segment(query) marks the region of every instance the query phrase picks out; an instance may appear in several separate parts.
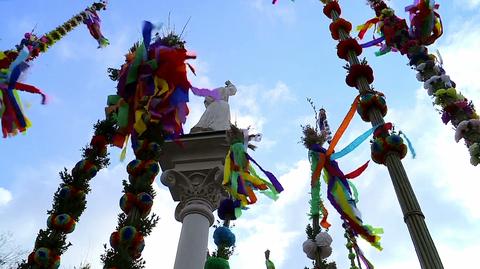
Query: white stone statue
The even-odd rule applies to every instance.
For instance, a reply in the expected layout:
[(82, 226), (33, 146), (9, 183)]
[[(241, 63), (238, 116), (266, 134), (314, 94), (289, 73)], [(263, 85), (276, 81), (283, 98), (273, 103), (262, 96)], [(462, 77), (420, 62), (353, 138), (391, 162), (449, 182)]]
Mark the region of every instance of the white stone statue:
[(190, 133), (194, 133), (212, 131), (226, 130), (230, 129), (231, 120), (230, 114), (230, 110), (229, 106), (228, 101), (229, 96), (235, 95), (237, 91), (236, 87), (229, 81), (225, 81), (225, 87), (222, 87), (212, 90), (218, 92), (217, 98), (210, 96), (206, 96), (204, 102), (206, 109), (199, 121), (191, 130)]

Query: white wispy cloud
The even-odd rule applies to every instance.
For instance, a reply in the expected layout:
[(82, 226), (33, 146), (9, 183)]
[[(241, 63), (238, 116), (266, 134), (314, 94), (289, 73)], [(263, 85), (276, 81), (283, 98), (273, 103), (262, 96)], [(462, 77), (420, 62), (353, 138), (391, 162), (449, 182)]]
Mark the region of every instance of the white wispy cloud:
[(283, 102), (295, 100), (295, 98), (291, 92), (289, 88), (284, 82), (280, 81), (278, 81), (275, 86), (275, 87), (267, 91), (263, 94), (263, 99), (268, 101), (271, 104), (279, 105), (279, 103), (283, 103)]
[(12, 199), (12, 195), (11, 192), (4, 188), (0, 187), (0, 207), (5, 205), (9, 203)]

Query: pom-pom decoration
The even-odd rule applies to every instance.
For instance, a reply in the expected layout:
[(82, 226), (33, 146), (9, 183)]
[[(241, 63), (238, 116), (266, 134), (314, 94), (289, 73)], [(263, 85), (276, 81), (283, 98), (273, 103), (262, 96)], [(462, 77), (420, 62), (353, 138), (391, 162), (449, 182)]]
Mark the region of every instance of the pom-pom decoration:
[(317, 245), (317, 246), (322, 247), (326, 247), (331, 245), (333, 241), (332, 237), (326, 232), (321, 232), (315, 237), (315, 241)]
[(325, 247), (320, 247), (319, 250), (319, 255), (321, 259), (324, 259), (329, 257), (332, 253), (332, 247), (330, 246), (323, 246)]
[(120, 245), (120, 235), (118, 231), (116, 231), (111, 234), (109, 242), (110, 242), (110, 246), (114, 249), (117, 250)]
[(113, 232), (110, 237), (110, 244), (113, 248), (117, 250), (120, 248), (124, 248), (128, 252), (131, 257), (135, 259), (139, 258), (144, 248), (145, 244), (143, 235), (137, 231), (135, 227), (131, 226), (126, 226), (117, 231)]
[(135, 227), (131, 226), (125, 226), (119, 230), (119, 240), (120, 244), (127, 244), (133, 241), (138, 233)]
[(204, 269), (230, 269), (229, 263), (226, 259), (218, 257), (207, 257), (207, 259), (205, 263)]
[(90, 144), (93, 147), (97, 150), (99, 154), (105, 155), (107, 152), (107, 145), (108, 143), (104, 135), (96, 135), (92, 137)]
[(89, 179), (95, 177), (98, 171), (98, 167), (92, 162), (84, 159), (84, 160), (79, 161), (72, 170), (72, 175), (83, 178), (87, 178)]
[(337, 1), (336, 0), (332, 1), (328, 1), (330, 2), (324, 6), (323, 11), (324, 15), (331, 19), (333, 19), (332, 18), (331, 14), (333, 10), (334, 11), (339, 15), (341, 15), (341, 9)]
[(47, 226), (52, 229), (66, 233), (70, 233), (74, 231), (76, 225), (76, 221), (69, 215), (67, 214), (63, 214), (55, 215), (57, 214), (53, 214), (48, 217), (47, 222)]
[(227, 227), (223, 226), (220, 226), (215, 229), (213, 236), (214, 239), (214, 243), (219, 247), (224, 247), (228, 248), (234, 246), (236, 240), (235, 236), (231, 230)]
[(236, 220), (236, 215), (235, 211), (237, 210), (241, 210), (240, 205), (240, 201), (235, 201), (229, 198), (228, 198), (221, 201), (218, 210), (217, 208), (217, 213), (220, 219), (223, 220)]
[(150, 212), (151, 209), (153, 205), (153, 199), (151, 195), (147, 193), (143, 192), (137, 195), (137, 197), (136, 202), (138, 207), (141, 212), (142, 216), (147, 216)]
[(137, 198), (134, 194), (130, 193), (125, 193), (121, 198), (119, 202), (120, 207), (121, 209), (124, 213), (129, 214), (132, 208), (134, 208), (135, 204), (136, 204)]
[(345, 31), (348, 35), (352, 29), (352, 24), (344, 19), (340, 18), (330, 24), (330, 26), (329, 26), (332, 37), (335, 40), (339, 40), (340, 38), (340, 34), (339, 30), (341, 29)]
[(127, 170), (128, 174), (135, 177), (142, 176), (146, 176), (149, 178), (155, 178), (158, 174), (160, 170), (159, 166), (157, 162), (153, 160), (146, 160), (146, 161), (135, 159), (130, 162), (127, 166)]
[(461, 122), (457, 125), (455, 136), (455, 141), (458, 143), (463, 137), (470, 144), (467, 138), (468, 137), (475, 138), (475, 140), (480, 141), (480, 120), (476, 119), (473, 119), (469, 120), (465, 120)]
[(302, 244), (303, 250), (304, 252), (309, 259), (314, 260), (315, 260), (316, 256), (317, 248), (318, 247), (315, 241), (310, 239), (308, 239)]
[(85, 197), (85, 192), (74, 187), (69, 185), (64, 185), (60, 190), (58, 194), (61, 199), (68, 200), (76, 199), (77, 200), (83, 200)]
[(358, 113), (365, 122), (370, 122), (370, 120), (369, 113), (370, 109), (375, 108), (379, 110), (384, 117), (387, 113), (388, 109), (386, 104), (385, 97), (382, 93), (377, 92), (375, 93), (367, 93), (360, 96), (359, 103), (357, 109)]
[(398, 135), (392, 134), (386, 137), (376, 137), (372, 143), (371, 148), (371, 153), (373, 161), (379, 164), (385, 164), (386, 156), (392, 152), (396, 152), (401, 160), (405, 157), (407, 153), (407, 146), (403, 143), (403, 139)]
[(59, 268), (60, 264), (60, 256), (54, 254), (54, 252), (49, 249), (50, 248), (40, 247), (34, 252), (31, 253), (29, 257), (29, 263), (32, 263), (32, 259), (31, 256), (33, 256), (33, 263), (41, 268), (54, 269), (55, 269)]
[(340, 41), (338, 45), (337, 46), (337, 56), (340, 58), (348, 61), (348, 56), (350, 51), (353, 51), (356, 56), (359, 56), (362, 52), (362, 47), (357, 43), (359, 42), (355, 39), (350, 38), (345, 40)]
[(373, 72), (372, 68), (369, 65), (365, 64), (354, 64), (349, 67), (347, 76), (346, 77), (346, 84), (351, 87), (357, 87), (358, 80), (362, 77), (366, 79), (369, 84), (373, 83), (374, 79)]

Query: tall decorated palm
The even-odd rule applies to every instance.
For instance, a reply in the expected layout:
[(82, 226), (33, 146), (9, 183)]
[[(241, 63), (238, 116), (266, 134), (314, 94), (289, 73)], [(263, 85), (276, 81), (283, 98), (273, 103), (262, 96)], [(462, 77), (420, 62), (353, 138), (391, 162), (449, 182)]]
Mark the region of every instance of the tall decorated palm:
[(46, 104), (46, 96), (41, 90), (33, 86), (22, 83), (19, 80), (20, 75), (29, 67), (29, 63), (41, 54), (45, 52), (57, 42), (82, 23), (86, 24), (91, 34), (99, 42), (99, 47), (103, 47), (109, 44), (108, 40), (102, 35), (100, 28), (100, 19), (96, 11), (105, 10), (107, 5), (106, 1), (101, 1), (93, 4), (89, 7), (74, 16), (53, 30), (39, 37), (34, 32), (25, 33), (24, 37), (14, 49), (5, 51), (0, 51), (0, 113), (3, 137), (12, 136), (20, 132), (25, 132), (31, 125), (30, 121), (24, 114), (20, 97), (18, 93), (22, 91), (42, 95), (42, 104)]
[(403, 19), (397, 16), (394, 10), (387, 5), (383, 0), (368, 0), (369, 4), (377, 15), (359, 27), (359, 37), (363, 38), (369, 28), (376, 25), (380, 32), (381, 36), (361, 45), (367, 47), (377, 45), (381, 47), (377, 55), (381, 55), (391, 51), (397, 52), (408, 57), (409, 65), (418, 72), (416, 77), (424, 86), (428, 95), (434, 99), (434, 105), (438, 107), (444, 124), (451, 123), (455, 130), (455, 141), (459, 142), (462, 138), (469, 151), (471, 164), (477, 166), (480, 162), (480, 119), (475, 109), (473, 102), (468, 100), (462, 93), (456, 89), (456, 85), (446, 73), (440, 56), (429, 53), (427, 46), (433, 44), (443, 33), (442, 21), (438, 12), (439, 6), (434, 0), (418, 0), (404, 9), (410, 14), (410, 25)]

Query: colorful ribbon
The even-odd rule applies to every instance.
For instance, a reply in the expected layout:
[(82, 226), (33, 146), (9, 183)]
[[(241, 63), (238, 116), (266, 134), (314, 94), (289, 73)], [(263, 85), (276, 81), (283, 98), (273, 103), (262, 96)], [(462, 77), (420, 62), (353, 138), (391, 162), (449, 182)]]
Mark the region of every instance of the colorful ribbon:
[[(227, 189), (234, 199), (240, 201), (241, 207), (244, 208), (249, 204), (253, 204), (258, 200), (254, 192), (258, 190), (263, 194), (274, 200), (278, 199), (278, 194), (283, 191), (283, 188), (274, 175), (270, 172), (265, 170), (250, 156), (246, 153), (243, 143), (237, 142), (239, 143), (232, 144), (225, 160), (224, 175), (224, 179), (222, 183)], [(250, 164), (250, 160), (267, 176), (268, 180), (262, 179), (256, 172), (254, 168)]]

